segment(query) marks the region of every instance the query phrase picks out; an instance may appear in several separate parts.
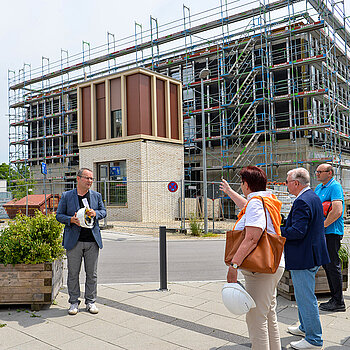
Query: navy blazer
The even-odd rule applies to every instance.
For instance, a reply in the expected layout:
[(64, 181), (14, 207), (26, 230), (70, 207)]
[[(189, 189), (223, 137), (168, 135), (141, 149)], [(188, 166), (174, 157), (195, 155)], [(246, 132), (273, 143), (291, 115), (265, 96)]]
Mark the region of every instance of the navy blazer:
[[(61, 223), (65, 224), (64, 232), (63, 237), (63, 245), (66, 250), (74, 248), (78, 241), (80, 233), (81, 227), (77, 225), (70, 222), (71, 217), (80, 209), (79, 201), (78, 196), (77, 189), (74, 189), (63, 193), (58, 206), (56, 214), (56, 219)], [(94, 237), (100, 249), (103, 247), (101, 234), (98, 221), (106, 216), (106, 210), (103, 203), (101, 194), (95, 191), (89, 190), (90, 194), (90, 208), (96, 212), (96, 217), (92, 231)]]
[(300, 195), (294, 202), (285, 224), (281, 229), (282, 236), (286, 237), (285, 251), (286, 270), (299, 270), (308, 269), (330, 263), (325, 237), (324, 220), (322, 204), (318, 196), (310, 189)]

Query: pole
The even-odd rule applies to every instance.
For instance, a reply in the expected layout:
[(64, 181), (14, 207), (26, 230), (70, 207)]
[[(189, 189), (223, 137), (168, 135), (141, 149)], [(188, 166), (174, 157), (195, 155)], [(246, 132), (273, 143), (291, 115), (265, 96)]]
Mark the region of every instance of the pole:
[(160, 267), (160, 291), (167, 291), (167, 271), (166, 250), (166, 227), (164, 226), (160, 226), (159, 229), (159, 247)]
[(45, 215), (47, 215), (47, 207), (46, 192), (46, 180), (45, 182), (46, 178), (46, 175), (44, 174), (43, 180), (44, 188), (45, 204)]
[(212, 187), (212, 200), (213, 198), (212, 203), (213, 207), (212, 214), (213, 214), (212, 218), (213, 222), (213, 227), (212, 232), (214, 235), (214, 229), (215, 223), (214, 225), (215, 219), (215, 212), (214, 208), (215, 204), (215, 196), (214, 194), (215, 186), (213, 182)]
[[(104, 180), (104, 203), (106, 209), (107, 203), (107, 186), (106, 177)], [(107, 214), (104, 219), (104, 227), (107, 228)]]
[(26, 182), (26, 216), (28, 216), (28, 185)]
[(183, 192), (184, 186), (183, 179), (181, 179), (180, 184), (181, 188), (179, 189), (181, 190), (180, 194), (181, 212), (181, 233), (184, 232), (185, 228), (184, 221), (184, 196)]
[(204, 69), (200, 72), (199, 76), (201, 80), (201, 99), (202, 121), (202, 141), (203, 163), (203, 189), (204, 211), (204, 234), (208, 234), (208, 220), (207, 199), (207, 173), (206, 156), (206, 152), (205, 129), (205, 125), (204, 102), (204, 87), (203, 80), (208, 78), (210, 72), (209, 69)]

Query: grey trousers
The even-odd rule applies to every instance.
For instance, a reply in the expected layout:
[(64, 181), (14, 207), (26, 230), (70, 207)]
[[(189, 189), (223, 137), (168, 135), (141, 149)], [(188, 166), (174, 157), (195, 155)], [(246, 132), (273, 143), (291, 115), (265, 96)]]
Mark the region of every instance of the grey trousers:
[(86, 274), (85, 289), (85, 303), (93, 303), (96, 301), (97, 291), (97, 267), (99, 252), (99, 248), (96, 242), (80, 242), (79, 240), (74, 248), (66, 251), (68, 266), (68, 271), (67, 284), (69, 296), (69, 303), (73, 304), (75, 303), (79, 303), (80, 291), (79, 275), (80, 273), (82, 260), (84, 257), (84, 266)]

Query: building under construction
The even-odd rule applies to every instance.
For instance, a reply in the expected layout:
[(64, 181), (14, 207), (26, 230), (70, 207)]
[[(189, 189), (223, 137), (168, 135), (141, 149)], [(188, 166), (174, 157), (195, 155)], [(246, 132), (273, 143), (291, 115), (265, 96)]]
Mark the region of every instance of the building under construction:
[[(296, 166), (304, 166), (312, 173), (320, 163), (330, 162), (337, 168), (337, 177), (346, 189), (350, 184), (349, 94), (350, 78), (349, 72), (350, 22), (345, 13), (344, 1), (303, 0), (253, 1), (218, 1), (218, 7), (194, 14), (189, 7), (183, 6), (183, 18), (161, 25), (161, 19), (151, 17), (147, 29), (141, 24), (135, 23), (133, 35), (119, 40), (111, 33), (107, 33), (107, 44), (94, 48), (87, 42), (82, 42), (82, 52), (71, 56), (67, 51), (61, 49), (61, 58), (54, 62), (42, 56), (42, 66), (35, 69), (26, 63), (19, 71), (8, 71), (10, 132), (9, 163), (23, 174), (27, 168), (40, 181), (40, 163), (45, 162), (48, 168), (47, 180), (66, 183), (64, 190), (69, 188), (69, 182), (74, 180), (79, 164), (77, 112), (77, 85), (90, 80), (138, 67), (146, 68), (182, 81), (183, 96), (185, 180), (201, 181), (203, 170), (202, 110), (204, 109), (207, 171), (209, 181), (219, 181), (223, 176), (234, 183), (237, 172), (244, 165), (255, 164), (265, 168), (271, 182), (283, 182), (289, 169)], [(201, 89), (199, 74), (205, 67), (210, 72)], [(110, 123), (115, 125), (118, 113), (111, 111)], [(185, 196), (191, 196), (195, 190), (190, 186)]]

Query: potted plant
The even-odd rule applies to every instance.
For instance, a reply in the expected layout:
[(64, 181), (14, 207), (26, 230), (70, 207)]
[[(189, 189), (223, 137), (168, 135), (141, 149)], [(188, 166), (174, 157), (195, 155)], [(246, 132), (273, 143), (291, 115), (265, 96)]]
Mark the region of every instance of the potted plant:
[(37, 210), (34, 217), (28, 217), (22, 214), (18, 214), (13, 220), (9, 221), (8, 227), (0, 231), (0, 304), (30, 304), (33, 309), (40, 309), (41, 305), (46, 304), (51, 304), (58, 293), (59, 289), (62, 285), (63, 273), (63, 260), (64, 250), (62, 246), (62, 237), (63, 225), (57, 222), (54, 215), (52, 214), (46, 216)]
[[(294, 289), (290, 272), (291, 271), (285, 270), (283, 275), (277, 286), (278, 292), (281, 295), (291, 300), (295, 300)], [(342, 264), (343, 290), (346, 291), (348, 287), (348, 272), (349, 254), (349, 250), (346, 245), (342, 244), (339, 252), (339, 256), (341, 260)], [(315, 294), (322, 294), (330, 292), (325, 270), (321, 266), (317, 273), (315, 277)]]

